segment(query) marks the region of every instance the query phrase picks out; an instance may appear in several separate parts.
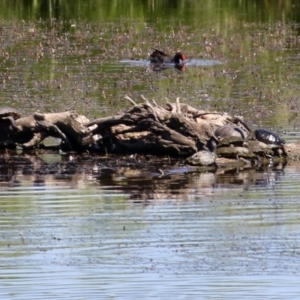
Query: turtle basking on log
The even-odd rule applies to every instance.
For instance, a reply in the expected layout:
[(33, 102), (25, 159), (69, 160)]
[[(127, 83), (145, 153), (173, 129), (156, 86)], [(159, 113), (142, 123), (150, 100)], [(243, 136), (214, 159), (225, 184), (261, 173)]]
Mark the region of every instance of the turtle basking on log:
[(221, 139), (227, 137), (239, 137), (243, 139), (245, 139), (245, 135), (241, 128), (235, 125), (223, 125), (225, 126), (221, 126), (215, 130), (214, 135), (219, 139)]
[(215, 162), (217, 157), (216, 153), (217, 145), (217, 140), (213, 138), (208, 141), (208, 142), (206, 146), (205, 146), (203, 150), (197, 152), (191, 156), (187, 158), (187, 162), (192, 165), (203, 166), (216, 166)]
[(16, 122), (15, 121), (21, 117), (20, 113), (17, 109), (9, 107), (0, 107), (0, 125), (1, 129), (0, 138), (0, 146), (6, 147), (10, 147), (14, 145), (14, 141), (15, 135), (17, 128)]
[(287, 153), (285, 149), (285, 141), (281, 138), (275, 133), (265, 129), (258, 129), (254, 131), (254, 135), (256, 139), (257, 140), (266, 144), (278, 155), (278, 150), (281, 150), (283, 155), (283, 156), (287, 156)]
[(268, 158), (276, 156), (287, 155), (284, 145), (284, 141), (274, 133), (264, 129), (251, 130), (242, 117), (231, 116), (225, 112), (213, 112), (201, 110), (180, 102), (178, 97), (175, 102), (160, 105), (154, 100), (150, 101), (141, 95), (142, 102), (138, 103), (126, 96), (131, 105), (128, 109), (115, 115), (99, 118), (92, 121), (71, 111), (51, 113), (42, 113), (36, 112), (23, 118), (16, 109), (7, 107), (0, 108), (0, 147), (4, 148), (10, 146), (15, 147), (19, 145), (25, 150), (39, 147), (42, 141), (48, 137), (60, 138), (58, 146), (65, 151), (92, 151), (100, 153), (110, 153), (129, 154), (138, 153), (145, 154), (178, 156), (186, 158), (189, 163), (199, 165), (213, 165), (217, 156), (237, 160), (244, 159), (254, 162), (262, 157)]
[(9, 107), (0, 107), (0, 122), (4, 121), (8, 121), (12, 127), (16, 128), (16, 125), (15, 120), (19, 119), (21, 116), (20, 112), (17, 109)]
[(13, 118), (13, 120), (15, 120), (21, 117), (21, 115), (19, 111), (17, 109), (9, 107), (0, 107), (0, 119)]

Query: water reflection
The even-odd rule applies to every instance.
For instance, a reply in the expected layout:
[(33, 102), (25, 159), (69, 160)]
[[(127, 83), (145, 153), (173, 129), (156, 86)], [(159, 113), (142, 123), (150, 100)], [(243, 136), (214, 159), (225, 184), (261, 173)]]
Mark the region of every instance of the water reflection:
[[(160, 72), (166, 70), (174, 69), (180, 72), (184, 72), (186, 69), (186, 65), (184, 64), (160, 64), (150, 63), (149, 61), (143, 60), (137, 60), (139, 61), (131, 60), (121, 60), (120, 62), (121, 64), (125, 64), (132, 67), (145, 67), (150, 70), (156, 72)], [(114, 64), (114, 66), (117, 70), (118, 69), (118, 65)]]
[[(0, 14), (1, 18), (7, 18), (24, 20), (41, 18), (45, 19), (58, 18), (63, 20), (80, 19), (88, 19), (94, 21), (105, 20), (105, 21), (118, 19), (121, 15), (130, 18), (148, 20), (155, 20), (158, 18), (169, 18), (177, 15), (184, 19), (193, 22), (197, 19), (215, 19), (217, 14), (222, 19), (230, 21), (228, 24), (230, 26), (233, 19), (246, 18), (248, 22), (266, 22), (290, 19), (296, 22), (300, 20), (300, 16), (297, 1), (288, 0), (284, 1), (262, 1), (254, 0), (246, 3), (238, 1), (225, 0), (221, 1), (211, 0), (199, 3), (199, 1), (184, 1), (180, 0), (160, 1), (147, 0), (143, 1), (135, 0), (128, 0), (117, 3), (113, 1), (97, 0), (87, 0), (83, 2), (80, 0), (75, 0), (70, 3), (57, 0), (29, 0), (21, 2), (17, 0), (2, 0), (0, 3)], [(240, 14), (235, 13), (239, 10)]]
[(194, 199), (194, 195), (211, 195), (229, 188), (233, 189), (240, 186), (246, 190), (252, 187), (260, 187), (264, 189), (274, 189), (284, 175), (284, 165), (267, 166), (261, 170), (249, 169), (240, 169), (233, 167), (223, 167), (213, 171), (197, 167), (183, 165), (174, 167), (173, 162), (165, 162), (162, 166), (160, 161), (154, 158), (149, 160), (141, 155), (133, 158), (109, 157), (103, 159), (96, 156), (88, 156), (84, 157), (73, 155), (71, 157), (51, 154), (42, 156), (28, 155), (11, 156), (7, 155), (0, 157), (0, 187), (3, 193), (8, 188), (32, 185), (36, 187), (71, 186), (75, 188), (86, 188), (97, 183), (106, 193), (125, 193), (129, 198), (139, 202), (155, 200), (163, 201), (172, 198), (185, 200)]
[(263, 168), (256, 169), (258, 170), (253, 169), (241, 172), (236, 172), (232, 170), (219, 175), (217, 181), (218, 186), (227, 187), (232, 187), (236, 185), (243, 185), (244, 189), (248, 189), (252, 187), (259, 187), (266, 190), (269, 189), (275, 189), (276, 185), (280, 184), (281, 181), (285, 174), (284, 170), (287, 164), (277, 164), (270, 166), (266, 166)]
[(185, 72), (186, 70), (186, 65), (177, 64), (173, 65), (161, 64), (151, 64), (150, 67), (154, 72), (160, 72), (169, 69), (174, 68), (176, 71), (181, 72)]
[[(1, 177), (0, 190), (0, 232), (1, 298), (8, 299), (13, 290), (17, 299), (38, 299), (50, 296), (59, 299), (64, 299), (66, 294), (74, 297), (95, 299), (111, 297), (129, 299), (140, 296), (144, 299), (178, 294), (183, 290), (178, 288), (178, 284), (188, 286), (188, 292), (184, 291), (183, 300), (187, 295), (215, 295), (221, 293), (232, 296), (233, 287), (228, 291), (228, 275), (235, 276), (234, 286), (243, 286), (243, 290), (237, 287), (234, 293), (239, 298), (247, 299), (248, 291), (253, 292), (253, 287), (247, 286), (260, 278), (257, 288), (271, 287), (277, 294), (278, 290), (269, 276), (276, 274), (300, 274), (299, 264), (295, 263), (299, 255), (299, 237), (300, 227), (298, 215), (298, 182), (300, 166), (296, 164), (283, 168), (279, 166), (257, 170), (220, 169), (215, 173), (187, 166), (167, 158), (157, 161), (148, 157), (139, 156), (129, 159), (120, 156), (100, 157), (89, 155), (83, 156), (39, 155), (26, 155), (2, 156), (0, 162)], [(293, 286), (289, 295), (297, 294), (298, 280), (291, 279), (286, 285)], [(239, 275), (251, 274), (251, 283)], [(218, 281), (206, 280), (208, 274)], [(200, 287), (199, 282), (205, 284), (206, 288)], [(270, 281), (264, 281), (265, 275)]]
[[(120, 62), (121, 64), (125, 64), (132, 67), (146, 67), (152, 71), (156, 72), (160, 72), (172, 69), (174, 69), (179, 72), (184, 72), (189, 68), (202, 67), (206, 67), (218, 65), (222, 65), (223, 64), (221, 61), (217, 60), (194, 59), (188, 59), (185, 64), (161, 63), (150, 63), (149, 61), (145, 60), (121, 60)], [(117, 65), (113, 64), (116, 69), (118, 69)]]
[(150, 65), (150, 67), (155, 68), (163, 68), (161, 69), (168, 68), (172, 68), (174, 67), (179, 69), (182, 67), (190, 66), (191, 67), (200, 67), (211, 66), (220, 65), (224, 63), (218, 60), (200, 59), (187, 59), (187, 62), (184, 64), (175, 64), (167, 63), (163, 64), (159, 63), (151, 63), (147, 60), (121, 60), (120, 63), (123, 64), (128, 64), (129, 66), (136, 67), (140, 66), (141, 67), (146, 67)]

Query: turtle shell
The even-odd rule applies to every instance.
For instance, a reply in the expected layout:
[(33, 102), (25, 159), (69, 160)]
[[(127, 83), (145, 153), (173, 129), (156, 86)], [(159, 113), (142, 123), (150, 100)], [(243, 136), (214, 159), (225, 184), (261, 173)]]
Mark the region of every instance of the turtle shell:
[(235, 125), (225, 125), (219, 127), (215, 130), (214, 135), (219, 139), (231, 137), (238, 137), (244, 139), (245, 137), (245, 135), (241, 128)]
[(20, 112), (17, 109), (9, 107), (0, 107), (0, 118), (11, 117), (13, 117), (15, 120), (20, 118), (21, 116)]
[(191, 157), (187, 158), (187, 162), (192, 165), (205, 166), (209, 166), (214, 164), (216, 159), (216, 154), (212, 152), (204, 150), (200, 150), (202, 151), (197, 152), (193, 155)]
[(205, 166), (210, 166), (215, 164), (216, 157), (217, 157), (216, 153), (217, 145), (217, 141), (213, 138), (211, 138), (207, 143), (207, 145), (203, 147), (205, 149), (200, 151), (199, 151), (187, 158), (187, 162), (192, 165)]
[(276, 147), (276, 146), (280, 147), (284, 145), (285, 143), (285, 141), (276, 134), (275, 133), (265, 129), (258, 129), (254, 131), (255, 135), (256, 140), (257, 140), (271, 146), (272, 147)]

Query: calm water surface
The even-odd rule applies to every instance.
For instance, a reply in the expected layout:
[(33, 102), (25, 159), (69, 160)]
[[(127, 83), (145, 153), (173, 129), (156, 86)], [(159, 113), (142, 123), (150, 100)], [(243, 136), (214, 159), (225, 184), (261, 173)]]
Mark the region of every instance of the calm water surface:
[[(148, 158), (132, 156), (132, 160), (117, 156), (112, 162), (105, 157), (74, 157), (50, 155), (8, 157), (6, 153), (0, 155), (0, 299), (188, 299), (298, 299), (300, 292), (298, 277), (300, 273), (299, 163), (256, 170), (220, 170), (216, 173), (203, 172), (167, 158), (159, 164), (150, 162)], [(192, 106), (243, 115), (252, 128), (261, 127), (275, 130), (289, 142), (300, 139), (299, 98), (300, 73), (299, 44), (300, 15), (298, 2), (288, 1), (275, 3), (268, 1), (206, 1), (199, 5), (199, 1), (123, 1), (74, 1), (74, 6), (62, 1), (27, 1), (21, 4), (17, 1), (1, 0), (0, 5), (0, 104), (20, 108), (25, 116), (37, 110), (45, 112), (73, 109), (91, 118), (114, 114), (130, 106), (123, 98), (127, 94), (136, 100), (141, 94), (162, 104), (178, 97)], [(148, 54), (155, 46), (171, 53), (180, 48), (190, 60), (185, 70), (153, 70), (147, 62)]]

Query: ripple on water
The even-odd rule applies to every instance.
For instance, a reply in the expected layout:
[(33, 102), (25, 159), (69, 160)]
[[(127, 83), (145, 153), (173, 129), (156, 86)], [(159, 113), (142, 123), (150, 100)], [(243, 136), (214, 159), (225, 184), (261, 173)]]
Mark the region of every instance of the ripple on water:
[[(195, 169), (165, 168), (164, 175), (143, 171), (144, 176), (153, 176), (152, 179), (139, 181), (136, 173), (128, 172), (131, 176), (118, 173), (115, 181), (107, 181), (107, 186), (95, 175), (94, 181), (90, 178), (83, 184), (80, 177), (87, 178), (85, 174), (77, 174), (78, 188), (69, 180), (61, 180), (61, 187), (49, 177), (43, 190), (36, 190), (20, 177), (20, 186), (10, 187), (8, 192), (3, 185), (0, 189), (0, 232), (1, 298), (32, 299), (51, 297), (63, 300), (67, 294), (74, 299), (88, 298), (95, 299), (100, 295), (125, 299), (135, 297), (149, 298), (167, 295), (178, 299), (185, 289), (183, 299), (200, 294), (209, 297), (213, 294), (222, 299), (234, 295), (241, 299), (250, 299), (271, 293), (277, 300), (287, 293), (291, 299), (299, 293), (298, 281), (294, 275), (300, 273), (299, 260), (300, 255), (298, 181), (300, 170), (297, 166), (290, 166), (282, 170), (266, 170), (262, 172), (229, 174), (197, 173)], [(144, 195), (155, 195), (155, 198), (148, 198)], [(137, 201), (137, 191), (141, 197)], [(285, 276), (290, 276), (288, 281)]]
[[(220, 65), (224, 63), (218, 60), (213, 60), (195, 59), (188, 59), (186, 63), (184, 64), (187, 66), (209, 66)], [(149, 60), (121, 60), (120, 63), (122, 64), (126, 64), (133, 67), (136, 66), (140, 66), (144, 67), (145, 66), (149, 66), (150, 64)], [(164, 64), (167, 65), (173, 66), (175, 64)]]

